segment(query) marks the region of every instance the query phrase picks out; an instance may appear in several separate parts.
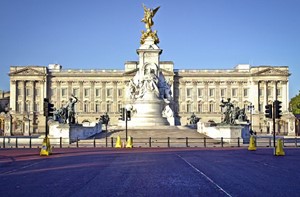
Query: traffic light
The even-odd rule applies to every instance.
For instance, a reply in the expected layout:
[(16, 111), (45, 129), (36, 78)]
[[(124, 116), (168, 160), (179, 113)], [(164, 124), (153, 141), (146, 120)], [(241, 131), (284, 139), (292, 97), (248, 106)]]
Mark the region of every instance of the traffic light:
[(48, 109), (49, 99), (45, 98), (44, 99), (43, 108), (44, 116), (47, 116), (48, 114)]
[(54, 108), (54, 104), (50, 103), (48, 103), (48, 110), (47, 117), (51, 117), (49, 116), (53, 117)]
[(131, 111), (127, 111), (126, 109), (126, 115), (127, 121), (130, 121), (131, 119)]
[(268, 118), (272, 118), (273, 117), (272, 114), (272, 110), (273, 112), (272, 108), (272, 104), (267, 104), (269, 105), (265, 105), (265, 117)]
[(275, 105), (274, 109), (275, 107), (275, 117), (276, 119), (280, 119), (282, 115), (281, 112), (282, 114), (282, 108), (281, 110), (282, 106), (282, 102), (277, 100), (274, 101), (274, 107)]
[(124, 121), (125, 119), (125, 115), (126, 117), (125, 110), (127, 109), (123, 108), (120, 110), (120, 116), (119, 120), (120, 120)]

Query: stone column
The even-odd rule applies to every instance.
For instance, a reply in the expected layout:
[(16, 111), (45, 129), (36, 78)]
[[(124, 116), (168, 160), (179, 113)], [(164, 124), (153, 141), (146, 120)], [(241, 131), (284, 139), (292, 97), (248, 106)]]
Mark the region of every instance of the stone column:
[(10, 107), (11, 109), (15, 114), (16, 110), (16, 105), (18, 100), (17, 87), (17, 81), (15, 80), (11, 80), (10, 85)]
[(216, 90), (215, 92), (216, 96), (215, 94), (216, 102), (215, 111), (217, 112), (221, 112), (221, 108), (219, 107), (221, 104), (220, 102), (222, 98), (221, 99), (220, 92), (220, 81), (216, 81), (218, 82), (215, 82), (215, 86), (216, 86), (215, 90)]
[(254, 84), (251, 86), (249, 94), (250, 98), (250, 102), (253, 103), (254, 107), (253, 113), (257, 113), (257, 112), (259, 108), (259, 81), (253, 81), (252, 83)]
[(273, 93), (272, 97), (273, 95), (273, 100), (276, 100), (277, 96), (276, 94), (277, 92), (277, 86), (276, 81), (272, 81), (271, 84), (272, 82)]
[(182, 82), (180, 86), (181, 86), (180, 101), (180, 112), (186, 112), (186, 82)]
[(232, 89), (231, 88), (231, 84), (232, 82), (231, 81), (227, 81), (226, 83), (227, 85), (227, 89), (226, 87), (227, 91), (226, 90), (227, 98), (224, 98), (226, 101), (228, 97), (229, 98), (233, 97), (231, 95)]
[(240, 108), (244, 108), (243, 97), (243, 83), (244, 82), (240, 81), (238, 83), (238, 100), (239, 106)]
[(56, 81), (56, 92), (53, 94), (56, 94), (57, 107), (59, 108), (62, 107), (61, 101), (60, 92), (61, 81)]
[(95, 94), (94, 96), (95, 92), (94, 94), (95, 88), (95, 81), (90, 81), (91, 92), (90, 97), (90, 102), (91, 100), (90, 104), (90, 108), (91, 110), (89, 111), (94, 112), (95, 110), (95, 101), (94, 103), (95, 99)]
[(203, 97), (204, 101), (203, 110), (204, 112), (208, 112), (208, 108), (209, 104), (208, 99), (209, 92), (208, 91), (209, 81), (205, 81), (204, 84), (204, 95)]
[(102, 101), (104, 102), (101, 102), (102, 106), (101, 105), (101, 109), (104, 109), (106, 112), (106, 82), (101, 82), (102, 86), (102, 96), (101, 94), (102, 97)]
[(31, 102), (30, 109), (28, 111), (29, 113), (35, 111), (34, 108), (35, 110), (35, 101), (36, 103), (35, 96), (35, 81), (30, 81), (32, 93), (31, 98)]
[(193, 102), (192, 112), (197, 112), (197, 81), (193, 81), (193, 100), (192, 98)]
[(84, 92), (83, 85), (84, 81), (79, 81), (79, 101), (80, 101), (82, 102), (77, 102), (77, 103), (79, 106), (79, 110), (82, 111), (83, 111), (83, 104), (84, 106), (83, 97)]
[(289, 106), (288, 93), (289, 95), (288, 88), (288, 81), (281, 81), (282, 87), (282, 93), (281, 91), (282, 95), (281, 93), (282, 97), (282, 111), (284, 112), (288, 111)]
[(26, 98), (26, 94), (25, 90), (26, 86), (26, 82), (24, 81), (20, 81), (20, 86), (22, 98), (21, 106), (19, 106), (20, 108), (20, 113), (23, 113), (25, 110)]
[(44, 88), (45, 81), (41, 80), (43, 81), (39, 81), (40, 87), (40, 103), (39, 108), (41, 108), (37, 111), (43, 111), (43, 104), (45, 96), (45, 86)]
[(268, 104), (268, 81), (264, 81), (263, 84), (264, 82), (264, 102), (263, 107)]
[(117, 112), (117, 96), (118, 90), (117, 85), (117, 81), (113, 81), (113, 91), (112, 106), (112, 110), (113, 112)]
[(72, 82), (74, 81), (69, 81), (67, 82), (68, 86), (68, 94), (67, 96), (68, 100), (70, 96), (71, 98), (72, 93), (73, 95), (72, 88)]

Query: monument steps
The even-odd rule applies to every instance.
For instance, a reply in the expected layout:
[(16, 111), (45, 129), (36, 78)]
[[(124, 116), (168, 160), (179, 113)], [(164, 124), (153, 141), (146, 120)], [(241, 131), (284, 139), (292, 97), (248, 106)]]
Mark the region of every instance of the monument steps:
[[(134, 138), (168, 138), (168, 137), (173, 138), (205, 138), (203, 137), (209, 138), (207, 136), (196, 131), (196, 129), (193, 129), (186, 127), (185, 128), (176, 126), (154, 126), (156, 127), (152, 127), (134, 128), (135, 129), (128, 128), (127, 132), (127, 136), (130, 136)], [(109, 131), (106, 133), (105, 131), (95, 136), (97, 138), (105, 138), (105, 136), (110, 137), (115, 137), (120, 136), (121, 138), (125, 138), (126, 134), (125, 128), (115, 127), (113, 128), (108, 128)]]

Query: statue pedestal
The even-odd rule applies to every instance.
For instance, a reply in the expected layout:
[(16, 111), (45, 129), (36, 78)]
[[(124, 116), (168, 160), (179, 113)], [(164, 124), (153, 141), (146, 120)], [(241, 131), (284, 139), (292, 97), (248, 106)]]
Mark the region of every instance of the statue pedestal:
[[(131, 118), (131, 121), (128, 122), (128, 127), (134, 128), (132, 127), (155, 126), (159, 126), (170, 125), (167, 119), (168, 118), (162, 117), (162, 108), (164, 105), (164, 101), (157, 98), (157, 97), (154, 92), (148, 92), (144, 95), (144, 99), (136, 100), (133, 105), (132, 103), (134, 109), (134, 113)], [(124, 126), (125, 124), (123, 121), (119, 123), (120, 126)]]
[(222, 136), (224, 142), (233, 143), (237, 143), (239, 137), (241, 143), (249, 143), (250, 134), (249, 131), (249, 124), (245, 125), (233, 125), (219, 124), (215, 126), (202, 122), (199, 121), (197, 124), (197, 131), (206, 135), (214, 139), (220, 140)]
[(74, 124), (68, 125), (70, 124), (60, 124), (59, 122), (55, 121), (51, 121), (49, 124), (49, 136), (51, 139), (51, 141), (56, 141), (59, 143), (60, 138), (62, 138), (63, 143), (70, 143), (76, 141), (77, 139), (81, 140), (82, 139), (86, 139), (98, 133), (102, 132), (102, 125), (103, 124), (99, 123), (88, 125)]

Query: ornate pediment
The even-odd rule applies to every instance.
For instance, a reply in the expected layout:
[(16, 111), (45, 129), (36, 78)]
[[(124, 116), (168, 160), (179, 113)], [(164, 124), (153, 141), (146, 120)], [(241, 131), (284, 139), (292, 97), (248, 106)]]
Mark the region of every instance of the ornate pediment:
[(27, 68), (23, 68), (19, 70), (11, 72), (9, 75), (10, 76), (46, 76), (46, 73), (42, 72), (31, 67), (25, 67)]
[(253, 76), (288, 76), (291, 74), (287, 72), (289, 71), (284, 71), (279, 69), (273, 68), (266, 68), (266, 69), (259, 71), (255, 73), (253, 73)]

